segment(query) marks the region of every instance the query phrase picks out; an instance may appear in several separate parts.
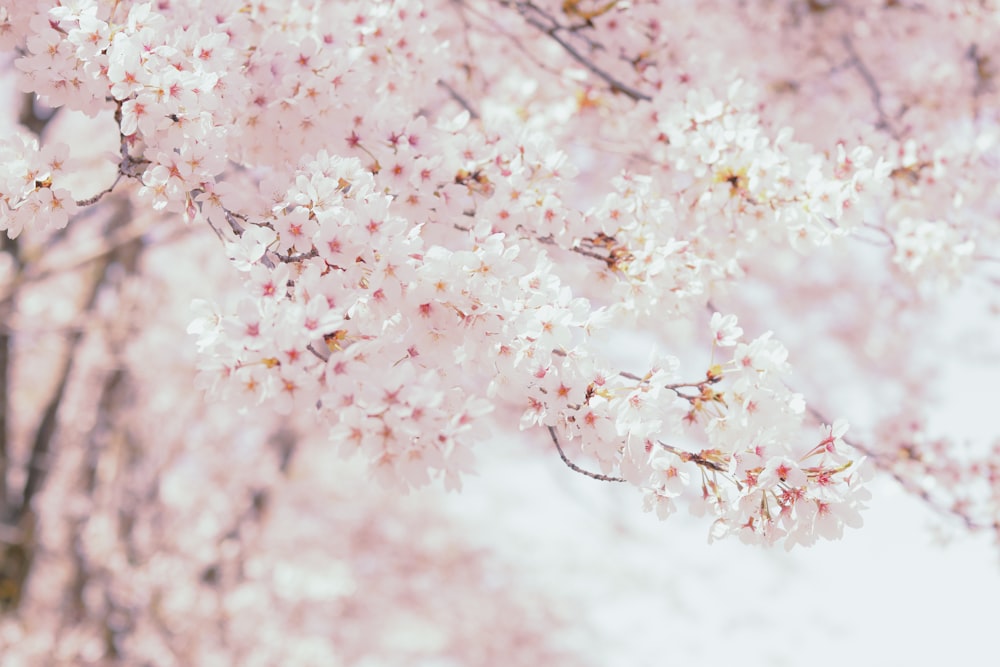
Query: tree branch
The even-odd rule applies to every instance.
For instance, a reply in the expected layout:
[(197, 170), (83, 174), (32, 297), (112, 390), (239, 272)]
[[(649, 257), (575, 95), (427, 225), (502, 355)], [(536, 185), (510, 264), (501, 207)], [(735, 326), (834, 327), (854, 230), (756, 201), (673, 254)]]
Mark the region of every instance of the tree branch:
[[(14, 345), (14, 336), (4, 328), (0, 330), (0, 528), (8, 518), (8, 490), (7, 483), (10, 427), (8, 421), (11, 393), (10, 389), (12, 352)], [(17, 258), (17, 241), (10, 239), (4, 234), (0, 234), (0, 252), (7, 252), (13, 257), (19, 273), (20, 269)]]
[[(927, 489), (921, 486), (916, 482), (900, 473), (893, 465), (894, 460), (855, 439), (846, 437), (842, 440), (848, 445), (872, 460), (877, 467), (891, 476), (896, 483), (906, 492), (918, 498), (929, 507), (940, 514), (947, 515), (959, 520), (971, 531), (993, 529), (1000, 538), (1000, 522), (995, 522), (991, 524), (980, 523), (959, 507), (945, 505), (933, 497)], [(822, 424), (832, 423), (820, 411), (811, 406), (807, 406), (807, 411)]]
[(437, 85), (447, 91), (452, 98), (469, 113), (472, 119), (478, 119), (480, 115), (467, 99), (466, 99), (449, 84), (442, 79), (437, 81)]
[(103, 190), (89, 198), (81, 200), (75, 202), (78, 207), (84, 207), (92, 205), (98, 202), (105, 196), (111, 193), (119, 183), (122, 177), (126, 174), (120, 170), (112, 184)]
[(893, 126), (882, 104), (882, 93), (874, 76), (855, 49), (853, 42), (848, 35), (844, 34), (841, 39), (849, 55), (849, 61), (861, 76), (869, 90), (873, 103), (879, 118), (876, 127), (887, 131), (894, 138), (899, 140), (899, 134)]
[(564, 51), (580, 64), (607, 83), (613, 92), (619, 92), (636, 101), (650, 101), (652, 97), (632, 88), (618, 80), (581, 54), (575, 47), (557, 33), (569, 29), (557, 23), (550, 17), (548, 18), (554, 22), (547, 26), (537, 18), (528, 14), (529, 9), (538, 11), (531, 2), (516, 2), (516, 8), (527, 23), (547, 35), (562, 47)]
[(27, 92), (22, 95), (18, 122), (38, 137), (43, 133), (48, 124), (55, 116), (59, 112), (59, 107), (52, 109), (50, 114), (44, 117), (38, 114), (36, 103), (36, 97), (34, 93)]
[[(57, 274), (63, 274), (77, 269), (91, 262), (103, 259), (119, 250), (124, 246), (137, 240), (149, 231), (147, 227), (133, 223), (112, 233), (103, 235), (104, 243), (92, 251), (64, 261), (60, 261), (58, 265), (40, 269), (36, 272), (20, 276), (13, 281), (13, 289), (4, 294), (0, 292), (0, 307), (14, 300), (17, 288), (26, 284), (39, 282)], [(170, 233), (168, 237), (159, 241), (161, 243), (190, 232), (190, 228), (180, 227)]]
[(586, 476), (600, 481), (613, 482), (625, 482), (625, 479), (606, 475), (592, 472), (579, 467), (568, 459), (561, 447), (554, 427), (547, 426), (549, 433), (562, 461), (572, 470)]
[[(71, 334), (67, 352), (67, 358), (59, 374), (59, 379), (55, 390), (46, 406), (32, 445), (28, 463), (27, 476), (15, 518), (20, 523), (29, 513), (31, 502), (40, 489), (48, 470), (47, 462), (58, 421), (58, 415), (74, 365), (75, 354), (84, 336), (84, 328), (80, 327)], [(92, 310), (105, 279), (107, 269), (112, 262), (112, 254), (105, 254), (100, 259), (95, 271), (96, 276), (91, 286), (83, 308), (84, 313)], [(130, 218), (131, 206), (123, 201), (109, 223), (110, 229), (115, 229), (122, 225)]]

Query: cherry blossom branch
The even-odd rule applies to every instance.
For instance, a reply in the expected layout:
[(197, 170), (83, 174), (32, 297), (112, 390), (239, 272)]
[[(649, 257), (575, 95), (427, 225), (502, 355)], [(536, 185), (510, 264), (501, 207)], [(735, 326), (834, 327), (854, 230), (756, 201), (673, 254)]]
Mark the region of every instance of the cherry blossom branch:
[(309, 251), (300, 253), (293, 255), (285, 255), (275, 252), (273, 254), (278, 260), (284, 263), (296, 263), (320, 256), (316, 248), (311, 248)]
[[(623, 245), (615, 245), (615, 238), (603, 235), (590, 239), (581, 239), (578, 244), (568, 248), (558, 245), (555, 239), (550, 235), (543, 237), (534, 237), (536, 241), (548, 245), (553, 245), (582, 256), (598, 260), (605, 264), (608, 269), (617, 271), (619, 263), (628, 261), (632, 256)], [(608, 251), (607, 255), (600, 254), (593, 249), (602, 248)]]
[(858, 72), (869, 90), (873, 104), (880, 120), (875, 127), (886, 130), (893, 138), (899, 139), (898, 131), (893, 126), (883, 106), (881, 90), (873, 74), (861, 58), (856, 49), (849, 35), (845, 34), (842, 37), (842, 42), (849, 55), (849, 61)]
[[(696, 382), (689, 382), (671, 383), (662, 385), (663, 388), (673, 392), (679, 397), (694, 405), (699, 401), (709, 401), (718, 399), (718, 394), (708, 386), (718, 383), (722, 378), (721, 371), (714, 367), (708, 371), (706, 379)], [(627, 379), (633, 380), (641, 384), (647, 382), (649, 378), (644, 378), (622, 370), (618, 375)], [(698, 391), (697, 395), (682, 393), (679, 389), (694, 389)]]
[[(9, 432), (10, 428), (7, 417), (10, 406), (10, 395), (11, 366), (16, 339), (6, 327), (0, 332), (0, 525), (9, 518), (14, 518), (7, 504), (12, 500), (8, 496), (8, 472)], [(48, 116), (39, 116), (36, 104), (36, 96), (30, 92), (25, 92), (21, 97), (18, 122), (39, 138), (59, 110), (54, 108)], [(23, 267), (18, 250), (18, 242), (16, 238), (12, 239), (6, 234), (0, 233), (0, 252), (5, 252), (14, 261), (14, 283), (21, 278)], [(0, 302), (0, 307), (8, 305), (6, 296)]]
[[(980, 523), (964, 512), (957, 506), (945, 506), (931, 496), (927, 490), (892, 467), (890, 463), (886, 463), (886, 457), (873, 452), (869, 454), (877, 466), (886, 472), (909, 494), (917, 497), (932, 509), (942, 514), (951, 516), (959, 520), (971, 531), (977, 531), (989, 529), (995, 529), (1000, 535), (1000, 525), (996, 522), (990, 525)], [(857, 441), (845, 439), (846, 443), (866, 453), (871, 451), (860, 445)]]
[[(547, 72), (555, 76), (559, 76), (559, 72), (541, 60), (528, 49), (518, 35), (508, 30), (491, 16), (480, 11), (469, 4), (467, 0), (456, 0), (457, 5), (463, 10), (462, 21), (467, 27), (469, 23), (463, 12), (469, 12), (488, 23), (490, 31), (502, 35), (507, 39), (536, 67), (541, 71)], [(471, 44), (468, 51), (472, 52)], [(504, 3), (509, 6), (509, 1)]]
[(28, 92), (23, 94), (21, 99), (22, 101), (18, 122), (38, 137), (40, 137), (49, 123), (59, 111), (59, 107), (52, 109), (50, 113), (46, 116), (39, 116), (36, 106), (36, 96), (32, 93)]
[(472, 106), (470, 102), (450, 85), (442, 79), (437, 81), (437, 85), (447, 91), (452, 98), (454, 100), (467, 111), (468, 111), (472, 119), (478, 119), (480, 116), (476, 109)]
[(976, 82), (974, 87), (973, 94), (974, 98), (978, 98), (987, 92), (990, 88), (991, 82), (995, 75), (990, 65), (991, 57), (981, 53), (977, 44), (973, 43), (969, 48), (967, 54), (967, 58), (973, 63), (975, 79)]
[[(31, 502), (40, 489), (49, 470), (49, 456), (52, 442), (58, 422), (58, 413), (64, 397), (70, 375), (74, 367), (73, 354), (82, 339), (82, 329), (72, 333), (69, 354), (61, 369), (56, 387), (45, 408), (33, 441), (27, 466), (27, 475), (21, 495), (20, 503), (15, 511), (15, 517), (19, 522), (29, 515)], [(92, 291), (96, 297), (97, 283)]]
[[(119, 142), (120, 160), (118, 165), (116, 178), (111, 185), (91, 197), (75, 202), (78, 207), (86, 207), (97, 203), (105, 196), (113, 192), (124, 176), (136, 180), (141, 180), (141, 174), (150, 161), (144, 158), (134, 158), (129, 151), (129, 138), (119, 132)], [(118, 101), (115, 113), (116, 123), (121, 126), (122, 102)]]
[[(29, 274), (19, 274), (12, 282), (11, 288), (4, 294), (0, 294), (0, 306), (5, 306), (13, 300), (17, 289), (25, 285), (37, 283), (56, 275), (73, 271), (91, 262), (102, 259), (116, 252), (126, 245), (140, 238), (149, 231), (148, 226), (133, 222), (126, 227), (120, 229), (109, 235), (103, 237), (103, 243), (93, 250), (68, 260), (59, 262), (56, 266), (45, 267)], [(173, 229), (163, 238), (159, 239), (158, 243), (166, 243), (190, 233), (190, 227), (178, 227)]]
[(561, 9), (562, 13), (569, 18), (575, 16), (581, 19), (580, 23), (562, 26), (554, 16), (531, 0), (520, 0), (526, 7), (540, 16), (551, 25), (570, 33), (584, 40), (591, 49), (604, 50), (604, 45), (583, 34), (584, 29), (594, 29), (593, 19), (611, 9), (618, 0), (614, 0), (602, 11), (589, 12), (581, 11), (578, 6), (581, 0), (564, 0)]
[[(989, 529), (995, 530), (1000, 537), (1000, 518), (992, 524), (980, 523), (956, 505), (946, 506), (931, 495), (929, 491), (898, 471), (894, 465), (894, 460), (883, 453), (878, 452), (855, 438), (844, 437), (843, 441), (869, 458), (880, 469), (889, 474), (900, 487), (909, 494), (918, 498), (929, 507), (940, 514), (949, 515), (959, 520), (971, 531), (977, 531)], [(821, 423), (829, 423), (823, 413), (811, 406), (807, 406), (807, 411)]]
[[(691, 452), (677, 448), (661, 441), (657, 441), (657, 444), (665, 450), (679, 457), (682, 461), (694, 463), (701, 467), (725, 474), (728, 474), (728, 468), (724, 466), (719, 458), (722, 454), (716, 450), (704, 450), (698, 453)], [(733, 480), (737, 488), (741, 488), (740, 482)]]
[(867, 239), (857, 234), (852, 235), (859, 240), (883, 247), (895, 247), (896, 245), (895, 240), (891, 233), (883, 227), (872, 223), (864, 222), (861, 226), (866, 229), (870, 229), (879, 233), (885, 237), (885, 243), (879, 243), (873, 239)]
[[(32, 444), (27, 470), (27, 477), (14, 518), (22, 533), (19, 546), (20, 566), (9, 581), (16, 593), (12, 603), (16, 608), (35, 559), (35, 548), (29, 537), (34, 534), (38, 518), (30, 504), (44, 484), (50, 467), (47, 460), (52, 457), (52, 447), (69, 379), (76, 367), (77, 351), (87, 331), (86, 327), (79, 327), (70, 336), (65, 362), (58, 376), (57, 386), (49, 400)], [(99, 458), (107, 449), (104, 442), (112, 428), (113, 417), (123, 398), (124, 369), (118, 368), (109, 373), (102, 386), (96, 408), (97, 422), (88, 437), (82, 477), (84, 491), (88, 497), (92, 497), (96, 486)], [(102, 290), (111, 277), (107, 269), (116, 261), (129, 272), (134, 272), (141, 246), (138, 236), (128, 235), (128, 242), (115, 245), (114, 250), (103, 255), (100, 264), (94, 271), (94, 277), (82, 309), (84, 313), (92, 311)], [(87, 550), (82, 543), (82, 534), (85, 522), (77, 519), (74, 523), (72, 557), (74, 573), (71, 589), (72, 608), (77, 617), (84, 612), (83, 591), (94, 576)], [(114, 230), (131, 218), (131, 207), (123, 201), (107, 225)], [(79, 620), (71, 617), (70, 624)]]
[[(12, 393), (10, 389), (12, 380), (11, 365), (15, 348), (15, 336), (5, 329), (0, 331), (0, 612), (18, 603), (20, 599), (20, 587), (18, 583), (23, 571), (23, 530), (16, 520), (8, 492), (7, 480), (9, 464), (8, 459), (10, 427), (7, 419)], [(15, 266), (15, 280), (22, 270), (18, 249), (18, 239), (9, 239), (6, 234), (0, 234), (0, 250), (6, 251), (13, 259)]]
[(241, 214), (235, 213), (224, 207), (223, 206), (224, 215), (227, 222), (230, 226), (232, 230), (237, 236), (241, 236), (244, 231), (244, 227), (237, 222), (237, 218), (247, 223), (247, 218)]
[[(40, 489), (48, 471), (47, 461), (58, 422), (58, 414), (67, 388), (70, 375), (75, 365), (75, 353), (83, 339), (84, 328), (80, 328), (72, 333), (68, 345), (69, 352), (58, 376), (56, 387), (47, 403), (31, 446), (26, 477), (18, 506), (14, 514), (17, 523), (29, 514), (31, 502)], [(90, 311), (96, 302), (100, 289), (106, 278), (106, 271), (113, 257), (109, 254), (103, 256), (95, 270), (96, 277), (90, 287), (84, 306), (84, 312)], [(122, 201), (116, 214), (109, 223), (110, 228), (115, 228), (129, 220), (132, 206)]]
[[(8, 548), (0, 559), (0, 572), (5, 573), (5, 580), (0, 581), (12, 590), (9, 595), (0, 594), (0, 603), (8, 596), (7, 605), (16, 609), (22, 598), (24, 587), (34, 559), (34, 549), (31, 538), (35, 531), (37, 519), (31, 503), (41, 489), (50, 469), (49, 462), (60, 410), (63, 404), (70, 376), (76, 365), (77, 350), (83, 339), (83, 327), (71, 333), (66, 357), (58, 374), (57, 384), (46, 405), (31, 445), (29, 457), (26, 467), (26, 477), (18, 506), (12, 512), (12, 522), (22, 530), (20, 542)], [(105, 276), (105, 271), (112, 261), (107, 257), (97, 271), (97, 275), (90, 287), (85, 310), (90, 310), (95, 303)]]
[(319, 350), (314, 347), (313, 343), (306, 346), (306, 349), (315, 356), (322, 361), (325, 362), (329, 361), (330, 354), (328, 350), (325, 354)]
[[(569, 56), (608, 84), (613, 92), (619, 92), (636, 101), (651, 101), (651, 97), (623, 83), (584, 56), (571, 44), (558, 34), (562, 31), (572, 31), (572, 29), (560, 24), (539, 9), (532, 2), (516, 2), (515, 6), (518, 12), (528, 24), (545, 34), (557, 43)], [(551, 23), (547, 26), (532, 13), (546, 17)]]
[(123, 176), (125, 175), (121, 168), (119, 166), (119, 171), (115, 179), (111, 185), (91, 197), (81, 200), (76, 200), (75, 204), (79, 207), (86, 207), (97, 203), (105, 196), (113, 192)]
[(548, 426), (547, 428), (561, 459), (571, 470), (596, 480), (610, 482), (625, 482), (625, 479), (592, 472), (584, 469), (580, 467), (568, 459), (563, 450), (559, 440), (554, 426)]
[[(116, 412), (121, 409), (125, 394), (123, 388), (127, 374), (123, 367), (118, 367), (106, 375), (101, 385), (95, 412), (96, 422), (85, 439), (85, 452), (80, 473), (83, 495), (93, 502), (97, 486), (99, 468), (102, 454), (113, 448), (111, 435), (116, 426)], [(82, 617), (86, 609), (84, 593), (89, 584), (106, 576), (106, 565), (93, 562), (84, 543), (85, 517), (81, 516), (70, 520), (72, 535), (70, 552), (74, 570), (70, 590), (71, 605), (74, 616)], [(105, 601), (110, 607), (114, 603), (105, 586), (100, 587), (105, 590)], [(108, 644), (112, 643), (113, 633), (108, 626)]]
[(6, 519), (7, 511), (7, 498), (8, 442), (9, 425), (7, 419), (10, 398), (11, 394), (9, 390), (10, 382), (11, 355), (13, 336), (5, 330), (0, 332), (0, 523)]
[(971, 258), (972, 260), (977, 262), (992, 263), (1000, 263), (1000, 257), (993, 256), (984, 254), (974, 254)]
[[(11, 395), (10, 388), (12, 354), (14, 346), (13, 336), (4, 329), (0, 333), (0, 527), (7, 518), (8, 490), (7, 486), (9, 439), (9, 425), (7, 419)], [(17, 240), (8, 238), (5, 234), (0, 234), (0, 251), (5, 251), (14, 259), (16, 270), (16, 276), (20, 276), (20, 267), (18, 263)], [(0, 300), (0, 307), (5, 304)]]

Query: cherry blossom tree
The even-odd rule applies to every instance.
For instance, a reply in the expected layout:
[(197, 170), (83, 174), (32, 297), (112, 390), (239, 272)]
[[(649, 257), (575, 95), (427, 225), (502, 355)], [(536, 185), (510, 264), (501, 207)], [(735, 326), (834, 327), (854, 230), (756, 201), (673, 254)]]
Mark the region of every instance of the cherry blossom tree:
[[(408, 490), (433, 485), (459, 491), (475, 467), (476, 445), (495, 432), (518, 433), (575, 474), (636, 489), (636, 505), (665, 519), (682, 508), (703, 517), (709, 537), (794, 548), (861, 526), (871, 476), (887, 475), (957, 526), (1000, 534), (1000, 442), (968, 442), (928, 422), (942, 402), (944, 314), (958, 302), (995, 316), (1000, 164), (1000, 6), (990, 0), (862, 1), (452, 0), (219, 0), (209, 5), (185, 0), (11, 0), (0, 4), (0, 32), (11, 104), (0, 148), (0, 284), (4, 322), (0, 337), (0, 597), (11, 610), (56, 610), (62, 621), (44, 632), (11, 622), (0, 642), (23, 647), (24, 662), (58, 632), (61, 661), (123, 659), (136, 664), (362, 664), (358, 633), (303, 630), (280, 653), (245, 655), (260, 628), (279, 636), (299, 627), (259, 619), (273, 605), (288, 624), (314, 614), (346, 620), (379, 614), (375, 600), (349, 611), (333, 574), (311, 579), (324, 560), (340, 562), (354, 583), (373, 576), (351, 550), (387, 552), (404, 539), (373, 520), (389, 502), (408, 536), (433, 534), (436, 525), (398, 500)], [(564, 656), (539, 623), (525, 617), (513, 592), (492, 607), (458, 615), (453, 635), (435, 638), (461, 664), (490, 664), (490, 654), (531, 664)], [(279, 526), (295, 512), (338, 524), (348, 537), (332, 544)], [(412, 563), (445, 563), (464, 547), (435, 543), (415, 549)], [(522, 640), (468, 652), (482, 628), (493, 625)], [(455, 580), (477, 581), (489, 565), (462, 556)], [(383, 594), (390, 600), (422, 598), (418, 578)], [(459, 608), (422, 599), (416, 608), (434, 620)], [(385, 556), (384, 570), (410, 567)]]

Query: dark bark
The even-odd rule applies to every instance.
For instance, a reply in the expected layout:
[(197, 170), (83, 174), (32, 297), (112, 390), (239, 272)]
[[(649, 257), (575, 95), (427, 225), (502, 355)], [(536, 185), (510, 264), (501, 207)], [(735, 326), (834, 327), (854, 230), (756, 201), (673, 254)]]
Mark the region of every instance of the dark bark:
[[(56, 385), (44, 407), (38, 426), (32, 439), (26, 467), (25, 483), (20, 493), (8, 503), (9, 524), (15, 529), (16, 541), (6, 546), (0, 556), (0, 609), (16, 609), (23, 597), (23, 593), (34, 559), (36, 546), (34, 538), (37, 524), (33, 503), (44, 486), (53, 459), (61, 411), (75, 369), (79, 350), (89, 332), (85, 327), (77, 327), (69, 334), (65, 349), (65, 359), (58, 372)], [(81, 314), (93, 311), (101, 291), (108, 283), (110, 276), (109, 268), (117, 262), (130, 270), (134, 268), (141, 241), (137, 240), (119, 247), (112, 252), (97, 257), (81, 278), (89, 282), (81, 308)], [(106, 235), (111, 235), (129, 221), (132, 212), (131, 205), (126, 201), (120, 201), (107, 224)], [(102, 391), (100, 410), (105, 410)], [(10, 359), (8, 346), (8, 364)]]

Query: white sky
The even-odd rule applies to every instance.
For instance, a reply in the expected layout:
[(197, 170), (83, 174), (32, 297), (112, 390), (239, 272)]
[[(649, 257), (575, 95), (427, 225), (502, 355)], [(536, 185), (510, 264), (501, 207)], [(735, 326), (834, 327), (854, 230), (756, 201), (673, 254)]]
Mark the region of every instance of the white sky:
[(963, 539), (944, 547), (933, 543), (931, 512), (886, 481), (871, 484), (875, 497), (862, 529), (848, 532), (843, 540), (787, 553), (782, 548), (767, 550), (730, 541), (707, 545), (707, 522), (680, 513), (663, 522), (641, 512), (641, 498), (633, 491), (589, 480), (565, 468), (553, 450), (548, 462), (523, 446), (499, 442), (479, 448), (481, 476), (468, 479), (463, 494), (447, 496), (450, 510), (469, 526), (469, 538), (498, 551), (518, 568), (527, 581), (558, 595), (580, 623), (568, 641), (595, 657), (594, 664), (613, 666), (738, 664), (745, 667), (877, 665), (881, 667), (972, 663), (997, 654), (996, 634), (1000, 626), (1000, 552), (986, 539)]

